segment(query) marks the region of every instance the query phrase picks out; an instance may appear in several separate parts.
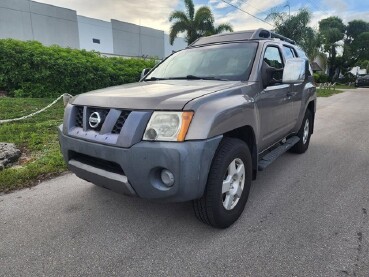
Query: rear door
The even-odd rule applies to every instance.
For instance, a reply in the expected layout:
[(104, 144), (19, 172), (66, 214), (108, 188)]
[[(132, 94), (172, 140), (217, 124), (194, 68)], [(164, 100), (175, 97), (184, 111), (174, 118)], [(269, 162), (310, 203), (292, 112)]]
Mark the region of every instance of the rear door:
[[(299, 117), (299, 114), (301, 110), (302, 99), (302, 95), (305, 84), (306, 83), (301, 83), (303, 84), (292, 84), (289, 93), (287, 94), (288, 108), (286, 111), (287, 115), (287, 119), (286, 123), (290, 129), (287, 131), (291, 131), (296, 125)], [(287, 45), (283, 45), (283, 49), (284, 55), (286, 60), (289, 59), (298, 57), (298, 55), (294, 48), (291, 47)]]
[[(290, 108), (288, 110), (288, 123), (291, 129), (296, 129), (297, 125), (299, 121), (303, 115), (304, 110), (302, 106), (304, 102), (304, 97), (307, 95), (304, 95), (308, 90), (313, 89), (313, 79), (311, 66), (309, 66), (309, 70), (306, 72), (307, 76), (307, 82), (292, 84), (291, 86), (291, 90), (288, 95), (288, 100), (290, 104)], [(297, 50), (289, 46), (283, 45), (286, 54), (288, 50), (293, 53), (294, 57), (302, 58), (308, 60), (308, 58), (302, 50), (297, 48)], [(285, 55), (286, 59), (288, 57)]]

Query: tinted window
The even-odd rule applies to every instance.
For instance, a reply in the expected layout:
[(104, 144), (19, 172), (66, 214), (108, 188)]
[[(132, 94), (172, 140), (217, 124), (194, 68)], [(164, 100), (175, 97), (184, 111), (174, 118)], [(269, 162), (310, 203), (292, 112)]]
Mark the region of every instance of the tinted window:
[[(265, 61), (268, 65), (277, 69), (283, 69), (283, 67), (284, 67), (281, 53), (278, 47), (270, 46), (268, 46), (265, 51), (264, 56), (264, 63)], [(283, 74), (283, 70), (278, 70), (280, 71), (274, 72), (273, 77), (276, 81), (280, 82), (282, 79)]]
[[(309, 60), (309, 59), (304, 51), (298, 47), (296, 47), (298, 55), (299, 58), (303, 58), (309, 61)], [(313, 75), (313, 71), (311, 66), (310, 63), (310, 61), (309, 63), (309, 69), (307, 73), (307, 76), (311, 76)]]
[(279, 52), (279, 48), (270, 46), (265, 50), (264, 59), (264, 61), (270, 66), (279, 69), (283, 68), (283, 63), (280, 51)]
[(286, 59), (290, 59), (296, 57), (294, 50), (292, 48), (285, 46), (283, 46), (284, 54)]
[(302, 49), (297, 48), (298, 57), (308, 59), (307, 55), (305, 53)]
[(254, 42), (248, 42), (246, 43), (234, 43), (208, 46), (186, 49), (174, 54), (164, 61), (150, 74), (146, 78), (176, 79), (185, 78), (188, 76), (193, 76), (205, 78), (210, 78), (230, 80), (237, 80), (244, 81), (248, 79), (254, 60), (258, 44)]

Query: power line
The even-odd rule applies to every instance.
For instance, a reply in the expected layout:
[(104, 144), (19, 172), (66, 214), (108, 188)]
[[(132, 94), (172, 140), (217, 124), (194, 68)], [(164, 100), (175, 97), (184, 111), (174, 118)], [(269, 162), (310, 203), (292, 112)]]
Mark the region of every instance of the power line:
[(247, 0), (241, 0), (241, 2), (242, 2), (249, 6), (253, 8), (261, 13), (265, 13), (265, 11), (263, 11), (250, 4)]
[(275, 26), (264, 20), (246, 11), (235, 5), (224, 0), (220, 0), (223, 2), (243, 12), (254, 18), (259, 20), (273, 27), (275, 27)]
[(325, 12), (321, 5), (319, 7), (318, 3), (312, 0), (308, 0), (308, 1), (311, 5), (312, 6), (316, 8), (319, 13), (321, 11), (323, 15), (331, 16), (326, 12), (326, 10)]

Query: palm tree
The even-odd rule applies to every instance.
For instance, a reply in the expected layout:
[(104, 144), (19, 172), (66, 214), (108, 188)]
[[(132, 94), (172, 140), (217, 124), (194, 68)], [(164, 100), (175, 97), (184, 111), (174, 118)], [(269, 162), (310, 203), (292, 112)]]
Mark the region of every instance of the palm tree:
[(266, 20), (272, 20), (276, 27), (274, 31), (282, 35), (290, 38), (296, 41), (296, 42), (306, 53), (308, 57), (311, 61), (318, 59), (324, 63), (326, 63), (327, 58), (325, 54), (321, 52), (321, 35), (315, 30), (308, 25), (311, 20), (311, 12), (307, 9), (302, 8), (295, 15), (289, 15), (284, 12), (280, 12), (276, 10), (272, 10), (270, 14), (266, 18)]
[(209, 7), (205, 6), (200, 7), (195, 13), (195, 10), (193, 0), (184, 0), (186, 11), (173, 11), (168, 20), (173, 23), (170, 29), (170, 43), (172, 46), (175, 39), (176, 39), (179, 33), (186, 33), (185, 41), (190, 44), (200, 37), (205, 36), (216, 34), (227, 31), (233, 32), (233, 27), (229, 24), (220, 24), (217, 28), (214, 24), (214, 17)]

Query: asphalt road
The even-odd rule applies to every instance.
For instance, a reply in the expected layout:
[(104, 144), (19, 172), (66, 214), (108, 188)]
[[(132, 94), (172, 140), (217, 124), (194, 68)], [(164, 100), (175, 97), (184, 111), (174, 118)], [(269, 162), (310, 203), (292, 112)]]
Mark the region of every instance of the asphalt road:
[(316, 127), (308, 152), (303, 155), (285, 154), (258, 176), (258, 180), (253, 183), (250, 198), (244, 213), (237, 223), (227, 230), (216, 230), (199, 223), (193, 215), (191, 203), (171, 204), (155, 203), (119, 195), (81, 180), (70, 174), (45, 182), (35, 187), (0, 197), (0, 276), (84, 276), (88, 275), (121, 276), (340, 276), (369, 276), (369, 93), (369, 89), (359, 89), (324, 99), (319, 98)]

